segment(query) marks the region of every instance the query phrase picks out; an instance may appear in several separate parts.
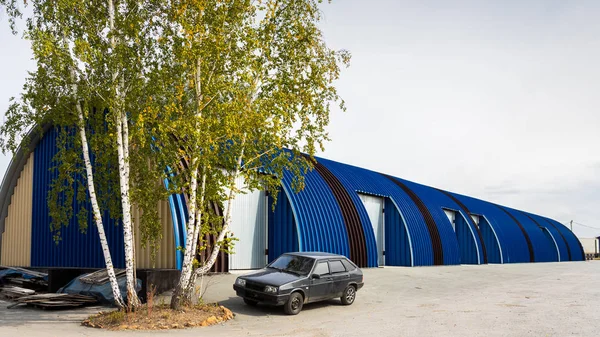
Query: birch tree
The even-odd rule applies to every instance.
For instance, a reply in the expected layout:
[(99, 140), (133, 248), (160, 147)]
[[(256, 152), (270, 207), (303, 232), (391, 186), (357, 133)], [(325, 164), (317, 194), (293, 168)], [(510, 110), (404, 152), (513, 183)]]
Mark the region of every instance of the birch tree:
[[(324, 42), (318, 23), (321, 18), (318, 0), (262, 1), (243, 1), (190, 0), (186, 1), (165, 1), (160, 20), (162, 24), (161, 55), (171, 56), (156, 61), (153, 82), (161, 84), (154, 92), (163, 92), (147, 105), (166, 127), (153, 136), (159, 141), (161, 159), (176, 172), (174, 187), (188, 196), (187, 238), (181, 276), (171, 300), (171, 308), (176, 309), (190, 301), (195, 284), (195, 277), (210, 270), (220, 250), (233, 248), (230, 231), (233, 200), (238, 190), (235, 183), (242, 176), (249, 189), (277, 190), (284, 173), (293, 175), (296, 189), (301, 189), (303, 173), (312, 166), (300, 152), (310, 155), (328, 139), (326, 129), (332, 103), (345, 109), (333, 83), (339, 76), (341, 66), (349, 62), (349, 52), (331, 50)], [(199, 250), (205, 249), (204, 233), (212, 233), (218, 242), (210, 252), (208, 260), (201, 264), (194, 259)], [(216, 224), (211, 224), (211, 215), (206, 206), (214, 201), (225, 207), (224, 214)]]
[[(25, 145), (27, 141), (26, 135), (43, 125), (50, 124), (59, 130), (58, 153), (56, 157), (58, 178), (53, 181), (49, 201), (49, 207), (52, 220), (51, 229), (56, 240), (60, 240), (60, 229), (66, 225), (73, 214), (71, 203), (76, 176), (85, 173), (85, 182), (92, 206), (94, 222), (97, 228), (100, 242), (115, 302), (118, 307), (123, 308), (124, 304), (118, 285), (97, 196), (92, 166), (89, 153), (89, 147), (86, 126), (89, 115), (83, 110), (90, 107), (83, 102), (87, 89), (79, 90), (83, 76), (78, 75), (78, 65), (71, 46), (76, 35), (64, 23), (66, 18), (56, 11), (61, 9), (43, 2), (34, 2), (32, 6), (36, 16), (28, 19), (25, 35), (32, 43), (33, 53), (38, 68), (27, 80), (20, 100), (14, 100), (6, 113), (6, 121), (0, 128), (2, 151), (15, 153), (20, 145)], [(86, 213), (79, 213), (80, 230), (87, 231)], [(13, 11), (9, 13), (12, 19), (20, 15), (16, 1), (11, 1)], [(85, 190), (77, 194), (79, 203), (85, 201)]]
[[(13, 150), (21, 143), (27, 128), (36, 125), (52, 124), (61, 131), (58, 165), (59, 177), (54, 183), (49, 201), (55, 237), (60, 239), (60, 229), (72, 217), (72, 206), (64, 196), (73, 194), (75, 180), (72, 174), (77, 168), (85, 166), (86, 184), (104, 251), (109, 252), (103, 234), (100, 207), (108, 209), (112, 217), (122, 220), (123, 227), (128, 307), (134, 309), (140, 304), (135, 288), (135, 269), (133, 229), (131, 215), (131, 204), (135, 202), (142, 211), (141, 228), (143, 239), (155, 243), (160, 241), (160, 232), (156, 204), (164, 194), (155, 193), (156, 186), (143, 181), (138, 171), (147, 173), (145, 179), (160, 176), (147, 159), (149, 147), (133, 138), (145, 130), (137, 130), (130, 135), (129, 126), (143, 119), (142, 104), (147, 94), (145, 67), (146, 54), (152, 54), (154, 37), (150, 35), (150, 19), (155, 8), (154, 1), (102, 0), (83, 1), (67, 0), (57, 2), (40, 0), (25, 2), (33, 7), (33, 15), (27, 21), (25, 37), (31, 40), (38, 67), (28, 80), (20, 100), (14, 102), (7, 113), (7, 122), (2, 128), (4, 150)], [(2, 0), (12, 18), (18, 17), (20, 13), (16, 0)], [(94, 169), (91, 166), (86, 129), (91, 129), (89, 147), (95, 156)], [(78, 128), (79, 139), (74, 138), (70, 129)], [(105, 254), (106, 267), (113, 266), (110, 257)], [(132, 164), (141, 167), (131, 177)], [(99, 183), (101, 193), (96, 194), (95, 182)], [(74, 152), (73, 144), (79, 144), (80, 151)], [(80, 157), (84, 163), (74, 165)], [(86, 219), (80, 213), (79, 219)], [(115, 275), (109, 267), (109, 274)], [(132, 180), (138, 184), (131, 185)]]

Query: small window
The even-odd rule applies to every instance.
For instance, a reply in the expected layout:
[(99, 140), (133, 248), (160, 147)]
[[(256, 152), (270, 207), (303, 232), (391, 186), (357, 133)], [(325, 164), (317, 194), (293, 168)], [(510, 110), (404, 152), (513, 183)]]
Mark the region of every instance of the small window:
[(350, 262), (347, 260), (342, 260), (342, 262), (346, 270), (347, 271), (351, 271), (356, 269), (356, 266), (355, 266)]
[(327, 263), (328, 262), (319, 262), (315, 268), (313, 274), (322, 275), (329, 274), (329, 267)]
[(336, 273), (345, 272), (346, 270), (341, 261), (339, 260), (334, 260), (336, 261), (331, 261), (329, 262), (331, 271), (332, 274)]

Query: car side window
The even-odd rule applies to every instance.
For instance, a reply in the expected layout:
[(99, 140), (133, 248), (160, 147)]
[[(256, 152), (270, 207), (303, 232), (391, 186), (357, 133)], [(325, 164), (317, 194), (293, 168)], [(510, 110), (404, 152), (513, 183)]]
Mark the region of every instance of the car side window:
[(339, 260), (335, 260), (333, 261), (329, 261), (331, 273), (333, 274), (338, 273), (345, 272), (346, 270), (341, 261)]
[(356, 268), (353, 264), (346, 260), (342, 260), (342, 262), (346, 270), (347, 271), (351, 271), (356, 269)]
[(313, 274), (322, 275), (329, 274), (330, 271), (327, 262), (319, 262), (316, 266), (314, 270)]

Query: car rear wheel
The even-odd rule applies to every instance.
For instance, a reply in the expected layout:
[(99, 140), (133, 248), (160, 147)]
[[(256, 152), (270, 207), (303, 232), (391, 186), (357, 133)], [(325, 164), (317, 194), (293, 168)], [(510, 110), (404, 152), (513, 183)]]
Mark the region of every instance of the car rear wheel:
[(303, 305), (303, 297), (300, 293), (296, 292), (290, 295), (290, 297), (286, 303), (285, 302), (284, 309), (285, 313), (289, 315), (295, 315), (299, 313), (302, 309)]
[(258, 302), (250, 299), (244, 298), (244, 303), (250, 306), (255, 306), (259, 303)]
[(356, 289), (353, 285), (349, 285), (344, 291), (343, 296), (342, 294), (341, 300), (342, 304), (346, 305), (350, 305), (354, 302), (356, 295)]

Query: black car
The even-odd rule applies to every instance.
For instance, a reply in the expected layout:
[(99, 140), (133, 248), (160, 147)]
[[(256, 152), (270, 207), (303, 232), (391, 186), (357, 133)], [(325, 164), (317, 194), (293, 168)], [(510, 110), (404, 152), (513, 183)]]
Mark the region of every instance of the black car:
[(344, 256), (318, 252), (303, 252), (301, 253), (287, 253), (280, 256), (265, 268), (253, 273), (238, 277), (233, 287), (238, 296), (243, 297), (245, 303), (252, 306), (262, 303), (277, 305), (284, 305), (285, 313), (293, 315), (298, 314), (305, 303), (315, 302), (339, 297), (344, 305), (349, 305), (354, 302), (357, 290), (363, 286), (363, 273), (357, 266)]

